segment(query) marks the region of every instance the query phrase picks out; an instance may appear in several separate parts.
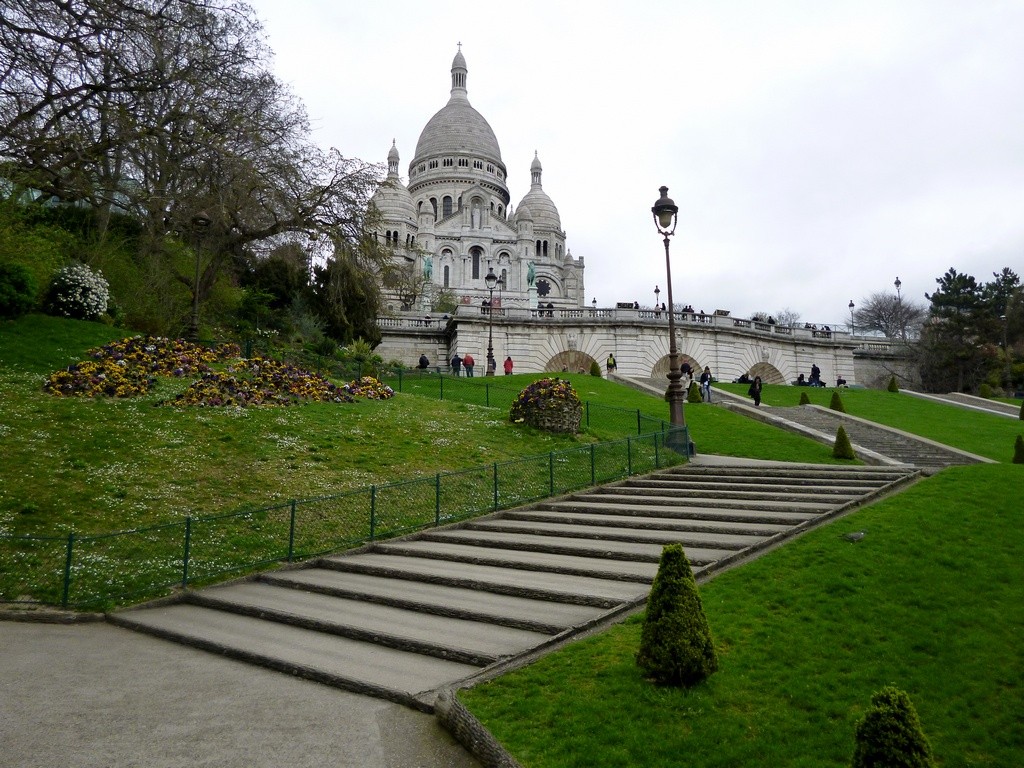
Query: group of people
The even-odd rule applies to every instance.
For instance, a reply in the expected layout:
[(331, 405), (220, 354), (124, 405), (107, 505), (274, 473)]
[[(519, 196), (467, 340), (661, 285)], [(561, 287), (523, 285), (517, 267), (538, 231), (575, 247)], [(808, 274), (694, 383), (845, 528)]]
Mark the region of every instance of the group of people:
[[(460, 356), (457, 351), (448, 362), (453, 376), (461, 376), (464, 369), (466, 377), (474, 377), (475, 359), (470, 353)], [(417, 367), (420, 371), (424, 371), (430, 367), (429, 359), (425, 353), (420, 355)], [(512, 375), (514, 364), (511, 356), (507, 356), (503, 365), (504, 375)], [(492, 358), (488, 360), (489, 374), (493, 375), (497, 362)]]
[(810, 375), (807, 379), (802, 372), (798, 377), (796, 382), (797, 386), (825, 387), (825, 384), (821, 381), (820, 374), (821, 374), (820, 369), (816, 364), (812, 364)]

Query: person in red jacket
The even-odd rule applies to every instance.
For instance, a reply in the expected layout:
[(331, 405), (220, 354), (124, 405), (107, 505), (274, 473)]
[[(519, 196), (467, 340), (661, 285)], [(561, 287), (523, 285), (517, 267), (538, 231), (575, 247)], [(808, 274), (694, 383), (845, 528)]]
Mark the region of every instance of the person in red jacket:
[(474, 373), (473, 374), (475, 362), (473, 357), (470, 353), (466, 353), (462, 359), (462, 363), (465, 369), (467, 377), (473, 377)]
[(513, 370), (513, 362), (511, 357), (507, 356), (504, 362), (504, 371), (505, 375), (511, 375)]

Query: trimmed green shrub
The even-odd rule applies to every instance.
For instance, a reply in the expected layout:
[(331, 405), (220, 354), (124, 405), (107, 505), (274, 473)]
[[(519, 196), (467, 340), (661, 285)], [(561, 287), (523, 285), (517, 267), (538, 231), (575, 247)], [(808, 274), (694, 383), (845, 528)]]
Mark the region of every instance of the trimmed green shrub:
[(710, 630), (689, 562), (680, 542), (664, 546), (657, 574), (650, 593), (636, 661), (645, 675), (661, 685), (693, 687), (717, 670), (718, 662)]
[(896, 379), (894, 375), (892, 375), (887, 386), (887, 391), (892, 392), (899, 392), (899, 388)]
[(596, 377), (602, 377), (601, 368), (599, 364), (596, 360), (593, 360), (590, 365), (590, 375)]
[(811, 404), (810, 399), (806, 391), (800, 393), (799, 405), (807, 405)]
[(686, 398), (687, 403), (694, 404), (703, 402), (703, 400), (698, 383), (696, 381), (692, 381), (687, 389)]
[(87, 265), (76, 263), (63, 268), (55, 275), (48, 292), (47, 305), (48, 311), (53, 315), (85, 320), (93, 320), (106, 312), (109, 298), (109, 285), (100, 273), (94, 273)]
[(991, 399), (993, 396), (993, 389), (987, 382), (983, 382), (979, 388), (979, 396), (986, 399)]
[(857, 458), (849, 438), (843, 426), (840, 425), (837, 431), (832, 455), (834, 458), (852, 460)]
[(833, 390), (829, 407), (831, 409), (842, 413), (846, 413), (846, 409), (838, 392)]
[(1015, 440), (1014, 451), (1014, 455), (1012, 463), (1019, 464), (1024, 464), (1024, 436), (1019, 434)]
[(850, 768), (934, 768), (935, 764), (930, 745), (922, 729), (917, 712), (907, 693), (893, 686), (886, 686), (872, 696), (872, 706), (856, 726), (856, 743)]
[(28, 313), (35, 305), (37, 288), (33, 276), (27, 268), (19, 264), (13, 263), (0, 263), (0, 318), (13, 319)]

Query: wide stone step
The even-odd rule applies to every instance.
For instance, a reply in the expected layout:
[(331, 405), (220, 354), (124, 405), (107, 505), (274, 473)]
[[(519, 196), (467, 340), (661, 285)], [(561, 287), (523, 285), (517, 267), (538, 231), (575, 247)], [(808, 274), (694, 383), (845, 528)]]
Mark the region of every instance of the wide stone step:
[[(583, 539), (550, 535), (506, 533), (463, 529), (441, 531), (424, 534), (422, 538), (428, 541), (470, 544), (479, 547), (493, 547), (559, 554), (573, 554), (581, 556), (658, 563), (665, 544), (677, 541), (669, 537), (660, 542), (628, 541)], [(721, 559), (730, 554), (730, 550), (720, 547), (687, 546), (683, 544), (689, 561), (694, 564), (705, 564)]]
[(705, 496), (689, 496), (659, 495), (643, 493), (631, 493), (627, 491), (609, 489), (603, 492), (587, 494), (573, 494), (568, 500), (578, 505), (582, 503), (589, 504), (606, 509), (610, 507), (634, 508), (643, 507), (653, 510), (686, 510), (695, 508), (702, 511), (717, 509), (742, 510), (757, 512), (804, 512), (813, 516), (838, 508), (843, 505), (835, 499), (821, 500), (793, 500), (721, 498)]
[(388, 554), (437, 559), (518, 569), (537, 570), (570, 575), (594, 576), (599, 578), (626, 580), (648, 584), (652, 582), (658, 566), (653, 562), (603, 558), (542, 552), (522, 549), (510, 549), (462, 543), (452, 543), (445, 540), (425, 540), (419, 539), (377, 544), (377, 551)]
[(776, 465), (755, 467), (703, 466), (680, 465), (655, 472), (647, 476), (653, 478), (676, 475), (745, 479), (750, 482), (773, 479), (808, 480), (814, 481), (825, 480), (834, 480), (838, 482), (848, 482), (854, 480), (893, 482), (906, 478), (908, 469), (898, 467), (827, 465), (813, 466), (803, 465), (781, 468)]
[(661, 530), (671, 530), (715, 533), (719, 532), (734, 533), (762, 537), (769, 537), (789, 530), (793, 524), (777, 523), (745, 523), (722, 520), (692, 519), (684, 519), (664, 517), (650, 517), (608, 514), (593, 514), (563, 510), (558, 512), (533, 509), (525, 509), (501, 513), (497, 519), (599, 526), (650, 528)]
[(244, 582), (195, 593), (191, 599), (201, 605), (272, 620), (395, 648), (481, 666), (492, 663), (505, 656), (521, 652), (546, 640), (546, 634), (477, 621), (421, 613), (412, 610), (258, 582)]
[(840, 503), (858, 498), (863, 494), (862, 490), (853, 492), (837, 490), (833, 493), (820, 493), (808, 492), (798, 489), (760, 489), (740, 488), (723, 484), (717, 488), (704, 487), (693, 487), (686, 483), (670, 484), (659, 483), (650, 485), (629, 484), (605, 490), (608, 495), (616, 495), (627, 489), (633, 497), (659, 497), (680, 500), (698, 499), (791, 502), (801, 502), (810, 499), (819, 499), (824, 496), (831, 502)]
[(646, 592), (643, 586), (622, 581), (473, 564), (465, 564), (425, 558), (370, 553), (322, 558), (319, 562), (322, 566), (355, 572), (379, 574), (401, 578), (469, 588), (509, 595), (516, 595), (597, 607), (613, 608)]
[(428, 711), (430, 706), (420, 695), (479, 672), (477, 666), (390, 648), (375, 644), (195, 605), (176, 604), (168, 606), (136, 610), (115, 614), (111, 620), (118, 624), (224, 655), (349, 690), (395, 701)]
[(465, 529), (473, 531), (483, 531), (533, 534), (546, 537), (555, 536), (582, 538), (589, 540), (610, 540), (659, 543), (663, 544), (679, 542), (685, 545), (735, 550), (760, 544), (764, 537), (742, 533), (683, 531), (676, 529), (656, 529), (629, 527), (594, 526), (557, 522), (545, 523), (516, 520), (491, 519), (467, 523)]
[(739, 482), (731, 478), (717, 478), (711, 479), (679, 477), (627, 481), (618, 487), (645, 489), (656, 489), (671, 492), (678, 490), (693, 492), (741, 491), (747, 493), (762, 493), (772, 496), (779, 494), (799, 496), (841, 495), (849, 497), (855, 497), (881, 486), (867, 480), (856, 483), (829, 483), (819, 479), (796, 482), (785, 479), (778, 479), (771, 482), (759, 482), (749, 479)]
[(535, 599), (465, 588), (321, 568), (304, 568), (263, 574), (260, 579), (269, 583), (286, 585), (319, 592), (443, 615), (480, 620), (502, 625), (555, 634), (573, 626), (594, 621), (606, 611), (601, 608)]
[(694, 505), (663, 503), (652, 503), (649, 499), (642, 503), (630, 503), (631, 497), (614, 498), (609, 496), (581, 496), (553, 502), (543, 502), (537, 505), (538, 509), (560, 512), (581, 513), (605, 513), (615, 515), (629, 515), (643, 517), (665, 517), (678, 520), (701, 520), (724, 521), (758, 524), (764, 523), (797, 525), (814, 519), (832, 507), (826, 505), (802, 504), (799, 511), (792, 510), (795, 505), (760, 505), (756, 510), (748, 505), (731, 506), (727, 505)]

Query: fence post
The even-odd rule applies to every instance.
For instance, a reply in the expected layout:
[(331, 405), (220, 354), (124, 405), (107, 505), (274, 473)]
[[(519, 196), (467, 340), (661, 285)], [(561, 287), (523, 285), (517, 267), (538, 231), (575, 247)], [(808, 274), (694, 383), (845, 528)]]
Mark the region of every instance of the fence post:
[(485, 406), (489, 408), (489, 383), (485, 383)]
[(549, 495), (554, 495), (554, 452), (550, 450), (549, 455)]
[(62, 607), (66, 608), (68, 604), (70, 588), (71, 569), (73, 557), (73, 553), (74, 533), (69, 533), (67, 541), (64, 574), (64, 580), (62, 594)]
[(182, 589), (187, 588), (188, 583), (191, 536), (191, 524), (192, 520), (191, 516), (186, 516), (185, 521), (185, 533), (183, 559), (182, 582)]
[(437, 473), (435, 476), (435, 527), (439, 526), (440, 522), (441, 492), (441, 474)]
[(632, 477), (633, 473), (632, 466), (631, 443), (631, 438), (627, 435), (627, 476)]
[(290, 502), (290, 519), (287, 562), (293, 562), (295, 532), (296, 524), (296, 514), (297, 502), (293, 498)]
[(586, 425), (589, 429), (590, 425), (590, 404), (589, 400), (585, 402), (586, 408), (585, 407), (586, 420)]
[(499, 489), (498, 491), (498, 465), (495, 461), (493, 465), (493, 509), (498, 510)]
[(400, 393), (404, 390), (402, 389), (403, 383), (403, 369), (399, 368), (398, 371), (398, 392)]
[(595, 447), (592, 442), (590, 445), (590, 454), (591, 476), (591, 486), (596, 484), (595, 452)]
[(652, 438), (654, 443), (655, 465), (656, 470), (661, 468), (660, 462), (659, 443), (659, 434), (656, 432), (652, 434)]
[(444, 376), (439, 372), (438, 374), (439, 378), (440, 390), (439, 400), (443, 401), (444, 398), (443, 385)]
[(637, 409), (636, 413), (637, 419), (637, 435), (642, 434), (642, 430), (641, 413), (640, 409)]
[(376, 484), (370, 486), (371, 494), (370, 527), (369, 536), (370, 541), (374, 541), (375, 537), (375, 523), (376, 525), (375, 516), (376, 494)]

